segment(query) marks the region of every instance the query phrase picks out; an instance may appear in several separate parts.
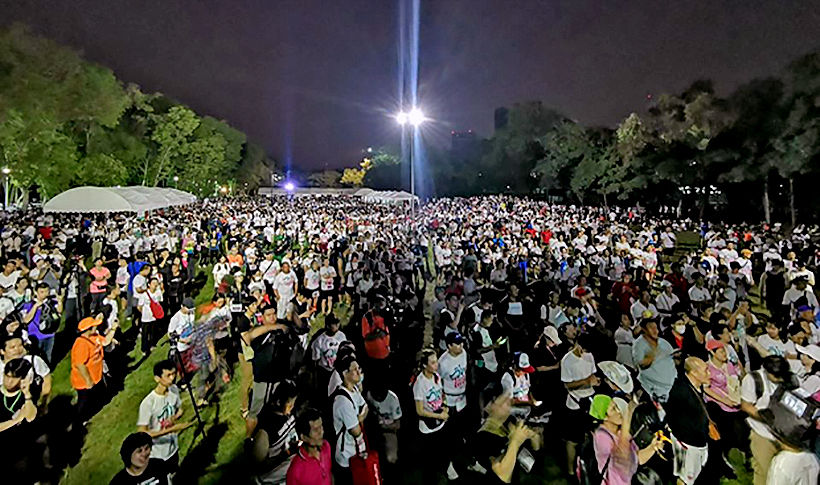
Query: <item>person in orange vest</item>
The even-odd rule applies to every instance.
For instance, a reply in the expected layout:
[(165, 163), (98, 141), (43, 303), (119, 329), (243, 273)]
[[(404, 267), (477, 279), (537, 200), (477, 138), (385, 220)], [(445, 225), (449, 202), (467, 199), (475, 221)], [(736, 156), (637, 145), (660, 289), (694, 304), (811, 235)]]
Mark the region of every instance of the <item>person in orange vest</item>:
[(98, 326), (103, 323), (103, 317), (101, 313), (94, 317), (87, 317), (79, 322), (78, 327), (80, 334), (75, 341), (71, 350), (71, 361), (70, 382), (78, 394), (77, 407), (77, 422), (85, 424), (92, 414), (94, 406), (106, 386), (102, 383), (104, 360), (104, 347), (112, 343), (118, 325), (116, 321), (109, 326), (104, 335), (100, 334)]

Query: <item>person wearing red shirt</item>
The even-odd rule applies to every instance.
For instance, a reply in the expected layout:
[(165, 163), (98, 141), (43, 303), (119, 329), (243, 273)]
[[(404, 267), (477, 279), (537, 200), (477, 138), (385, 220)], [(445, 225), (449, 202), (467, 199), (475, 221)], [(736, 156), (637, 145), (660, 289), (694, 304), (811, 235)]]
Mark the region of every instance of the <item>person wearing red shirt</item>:
[(683, 269), (680, 263), (676, 262), (671, 265), (672, 272), (665, 275), (664, 279), (672, 283), (673, 292), (677, 295), (681, 302), (689, 302), (689, 297), (688, 291), (689, 289), (689, 284), (686, 278), (683, 274), (682, 269)]
[(332, 466), (331, 451), (328, 441), (323, 439), (324, 434), (321, 413), (314, 409), (307, 409), (299, 415), (296, 421), (296, 431), (303, 443), (292, 459), (286, 475), (286, 485), (331, 485), (331, 470)]
[(631, 281), (631, 275), (628, 273), (623, 273), (623, 280), (615, 283), (612, 287), (611, 292), (613, 298), (622, 313), (629, 313), (633, 300), (639, 297), (638, 289), (635, 283)]

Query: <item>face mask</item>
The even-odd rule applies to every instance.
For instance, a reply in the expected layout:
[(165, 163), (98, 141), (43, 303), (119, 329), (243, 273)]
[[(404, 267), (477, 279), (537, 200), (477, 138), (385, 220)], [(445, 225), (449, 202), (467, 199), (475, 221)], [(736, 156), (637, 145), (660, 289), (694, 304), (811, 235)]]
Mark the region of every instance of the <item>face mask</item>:
[(682, 325), (675, 325), (675, 330), (678, 334), (682, 335), (684, 334), (686, 329), (686, 325), (684, 324), (680, 324)]

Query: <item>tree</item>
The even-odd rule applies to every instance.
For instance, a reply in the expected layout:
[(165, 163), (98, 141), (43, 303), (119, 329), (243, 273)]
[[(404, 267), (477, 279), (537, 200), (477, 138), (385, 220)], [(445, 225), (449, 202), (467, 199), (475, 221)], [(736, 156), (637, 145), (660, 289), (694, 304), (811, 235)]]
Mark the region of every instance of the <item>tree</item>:
[(341, 184), (356, 187), (362, 186), (367, 170), (363, 168), (345, 168), (340, 181)]
[(315, 187), (322, 187), (333, 188), (340, 187), (342, 183), (343, 174), (337, 170), (322, 170), (324, 171), (314, 172), (308, 176), (308, 182)]
[(490, 146), (487, 152), (482, 158), (478, 168), (485, 175), (482, 182), (490, 191), (502, 191), (506, 190), (527, 191), (533, 183), (532, 171), (538, 161), (544, 158), (543, 145), (539, 140), (559, 123), (563, 122), (566, 118), (554, 110), (547, 108), (540, 102), (515, 104), (509, 112), (508, 122), (505, 127), (497, 131), (490, 141)]
[(128, 171), (121, 161), (110, 155), (102, 153), (98, 153), (83, 157), (80, 161), (80, 168), (77, 174), (77, 178), (74, 182), (78, 185), (108, 186), (115, 185), (121, 185), (126, 183), (128, 175)]
[(817, 169), (817, 159), (820, 152), (820, 51), (799, 58), (788, 67), (788, 111), (782, 133), (774, 141), (774, 147), (779, 157), (775, 166), (780, 175), (789, 181), (789, 202), (792, 226), (797, 223), (795, 203), (794, 176)]
[(200, 120), (193, 111), (182, 106), (174, 106), (167, 113), (151, 115), (151, 119), (153, 123), (150, 139), (156, 144), (154, 155), (146, 157), (143, 168), (142, 186), (148, 183), (152, 186), (158, 185), (159, 181), (167, 178), (172, 171), (174, 160), (189, 150), (186, 146), (189, 138), (200, 124)]
[(769, 194), (769, 186), (770, 174), (776, 164), (777, 157), (774, 142), (783, 130), (784, 124), (784, 86), (781, 80), (772, 78), (754, 80), (737, 88), (728, 99), (730, 108), (736, 115), (733, 125), (729, 129), (729, 136), (738, 153), (737, 162), (730, 170), (721, 175), (720, 180), (733, 183), (744, 182), (762, 183), (762, 204), (764, 219), (767, 223), (771, 222), (771, 204)]

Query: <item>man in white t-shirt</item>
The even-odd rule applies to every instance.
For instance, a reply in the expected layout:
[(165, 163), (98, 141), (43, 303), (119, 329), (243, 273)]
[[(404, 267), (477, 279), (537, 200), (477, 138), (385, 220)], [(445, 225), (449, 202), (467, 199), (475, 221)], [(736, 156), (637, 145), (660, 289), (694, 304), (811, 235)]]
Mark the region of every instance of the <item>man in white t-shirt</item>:
[(342, 385), (331, 396), (332, 401), (333, 425), (336, 442), (334, 456), (335, 462), (338, 466), (340, 475), (344, 475), (342, 483), (352, 483), (349, 459), (356, 455), (367, 457), (362, 425), (368, 413), (368, 406), (357, 386), (362, 374), (361, 368), (354, 355), (347, 355), (336, 361), (335, 366), (342, 379)]
[(171, 470), (177, 470), (179, 462), (179, 454), (178, 433), (193, 424), (193, 421), (183, 422), (177, 422), (183, 414), (179, 392), (174, 383), (176, 376), (176, 366), (171, 360), (165, 360), (157, 363), (154, 367), (154, 379), (158, 385), (141, 401), (137, 422), (137, 430), (147, 433), (154, 439), (150, 457), (163, 459)]
[(186, 351), (190, 347), (191, 335), (193, 331), (195, 315), (195, 307), (194, 300), (187, 296), (183, 301), (179, 311), (170, 318), (167, 332), (169, 336), (173, 335), (177, 340), (177, 351), (181, 353)]
[(776, 439), (768, 427), (761, 419), (759, 411), (767, 408), (771, 397), (781, 383), (792, 377), (787, 361), (782, 356), (769, 356), (763, 359), (763, 368), (748, 374), (743, 378), (741, 386), (741, 410), (748, 415), (747, 422), (750, 428), (750, 448), (752, 455), (752, 465), (754, 472), (754, 485), (766, 485), (770, 464), (774, 456), (777, 452)]
[(382, 434), (382, 440), (384, 444), (384, 456), (388, 463), (395, 464), (398, 459), (398, 442), (397, 433), (400, 428), (400, 420), (402, 416), (402, 412), (399, 400), (396, 394), (390, 390), (382, 383), (375, 383), (368, 393), (367, 399), (369, 406), (373, 409), (377, 416), (380, 430)]
[(447, 346), (447, 351), (440, 356), (438, 363), (438, 370), (442, 380), (442, 386), (444, 394), (444, 403), (449, 409), (448, 427), (453, 446), (457, 447), (456, 453), (464, 446), (468, 429), (467, 415), (464, 411), (467, 405), (467, 354), (464, 349), (464, 338), (459, 332), (453, 332), (446, 335), (444, 340)]
[(568, 393), (566, 402), (567, 414), (562, 421), (564, 425), (564, 439), (566, 440), (568, 473), (573, 473), (575, 464), (576, 445), (582, 441), (584, 437), (585, 424), (588, 419), (585, 409), (582, 409), (581, 404), (588, 409), (587, 405), (583, 401), (589, 400), (594, 395), (594, 387), (601, 383), (596, 374), (596, 365), (593, 355), (585, 350), (589, 347), (589, 340), (587, 334), (582, 334), (577, 338), (573, 347), (561, 360), (561, 380), (566, 386)]

